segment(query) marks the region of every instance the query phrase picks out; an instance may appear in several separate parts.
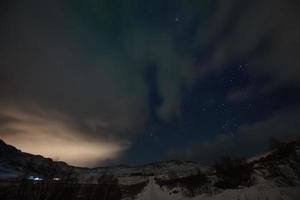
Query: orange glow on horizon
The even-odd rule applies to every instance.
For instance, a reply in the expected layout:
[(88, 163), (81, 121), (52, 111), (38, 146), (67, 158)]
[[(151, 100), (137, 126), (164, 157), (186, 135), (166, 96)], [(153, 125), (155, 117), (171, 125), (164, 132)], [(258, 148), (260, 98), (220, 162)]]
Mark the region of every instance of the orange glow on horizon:
[(94, 136), (86, 132), (77, 127), (75, 123), (66, 116), (59, 113), (47, 112), (37, 113), (20, 110), (6, 106), (4, 107), (0, 106), (0, 116), (14, 119), (5, 123), (0, 126), (0, 137), (7, 143), (25, 152), (51, 158), (54, 160), (64, 161), (71, 165), (86, 167), (93, 167), (105, 160), (117, 158), (128, 146), (120, 143), (122, 142), (104, 140)]

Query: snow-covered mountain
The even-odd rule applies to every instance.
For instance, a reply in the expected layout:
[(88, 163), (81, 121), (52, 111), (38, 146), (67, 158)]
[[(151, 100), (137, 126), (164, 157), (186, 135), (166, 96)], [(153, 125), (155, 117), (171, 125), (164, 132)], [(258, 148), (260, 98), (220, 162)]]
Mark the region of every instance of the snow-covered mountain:
[(18, 179), (33, 175), (38, 176), (44, 179), (48, 176), (72, 177), (72, 180), (81, 183), (92, 184), (96, 184), (101, 176), (113, 176), (119, 179), (119, 182), (125, 184), (131, 184), (148, 180), (149, 176), (163, 177), (172, 171), (175, 171), (178, 176), (186, 176), (197, 173), (201, 170), (205, 170), (206, 168), (199, 164), (194, 162), (186, 162), (173, 160), (160, 162), (137, 166), (131, 166), (123, 165), (107, 167), (88, 168), (84, 168), (71, 166), (63, 162), (56, 162), (49, 158), (45, 158), (39, 155), (34, 155), (23, 152), (10, 145), (8, 145), (0, 139), (0, 178), (13, 178)]
[[(51, 180), (55, 177), (60, 179), (62, 183), (75, 183), (91, 187), (95, 187), (99, 184), (117, 184), (120, 191), (120, 198), (110, 198), (113, 199), (129, 199), (145, 200), (149, 199), (158, 200), (180, 199), (184, 200), (188, 199), (195, 200), (218, 199), (243, 199), (247, 200), (270, 199), (282, 199), (293, 200), (300, 199), (300, 141), (296, 141), (289, 143), (280, 145), (273, 150), (245, 160), (233, 158), (225, 158), (211, 167), (206, 167), (194, 162), (171, 161), (167, 161), (138, 166), (121, 166), (90, 168), (84, 168), (74, 167), (62, 162), (55, 162), (50, 159), (22, 152), (13, 147), (6, 144), (0, 140), (0, 180), (10, 180), (19, 181), (25, 179), (29, 176), (34, 176), (39, 177), (45, 180)], [(84, 194), (76, 194), (82, 197)]]
[(19, 179), (29, 175), (47, 176), (49, 172), (58, 171), (55, 173), (61, 173), (62, 175), (66, 175), (73, 171), (73, 167), (72, 167), (67, 164), (63, 162), (55, 162), (49, 158), (45, 158), (39, 155), (34, 155), (27, 153), (21, 151), (10, 145), (8, 145), (1, 140), (0, 141), (0, 178), (4, 178)]

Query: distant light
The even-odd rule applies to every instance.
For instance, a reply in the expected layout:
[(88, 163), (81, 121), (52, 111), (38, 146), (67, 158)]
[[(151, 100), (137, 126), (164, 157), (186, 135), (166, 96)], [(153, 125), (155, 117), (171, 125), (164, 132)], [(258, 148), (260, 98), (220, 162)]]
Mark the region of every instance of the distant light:
[(56, 177), (52, 179), (55, 181), (60, 181), (61, 179), (62, 178), (58, 178)]
[(176, 16), (175, 21), (178, 22), (179, 20), (178, 16), (177, 18)]
[(43, 179), (39, 177), (30, 176), (26, 178), (29, 180), (38, 181), (42, 181)]

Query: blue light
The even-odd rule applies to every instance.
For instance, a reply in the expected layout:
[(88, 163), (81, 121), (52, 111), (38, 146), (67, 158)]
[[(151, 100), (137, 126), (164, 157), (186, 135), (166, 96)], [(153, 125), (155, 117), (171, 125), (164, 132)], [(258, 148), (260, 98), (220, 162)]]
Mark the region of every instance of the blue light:
[(42, 181), (43, 179), (38, 177), (30, 176), (26, 178), (29, 180), (38, 181)]

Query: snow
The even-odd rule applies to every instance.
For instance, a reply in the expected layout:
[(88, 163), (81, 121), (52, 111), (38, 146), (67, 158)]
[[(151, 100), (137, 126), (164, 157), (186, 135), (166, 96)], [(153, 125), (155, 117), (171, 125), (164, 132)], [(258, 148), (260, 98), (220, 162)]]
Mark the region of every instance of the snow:
[(148, 185), (145, 187), (143, 192), (137, 196), (136, 200), (181, 200), (186, 199), (180, 193), (176, 194), (171, 194), (167, 191), (162, 189), (159, 185), (155, 183), (154, 177), (150, 177), (150, 179)]
[(148, 181), (148, 177), (138, 176), (134, 177), (118, 177), (118, 183), (121, 185), (132, 185), (142, 183)]
[(225, 200), (223, 199), (230, 200), (237, 200), (235, 199), (242, 200), (296, 200), (300, 199), (300, 187), (277, 187), (273, 185), (259, 185), (251, 187), (242, 189), (229, 190), (226, 190), (221, 193), (211, 196), (206, 195), (202, 195), (194, 199), (197, 200)]
[(247, 188), (225, 190), (213, 195), (203, 194), (193, 198), (185, 197), (182, 194), (181, 190), (178, 188), (175, 190), (180, 192), (176, 193), (172, 193), (172, 191), (167, 191), (167, 189), (160, 188), (158, 184), (155, 183), (154, 177), (151, 177), (148, 185), (144, 188), (143, 192), (138, 195), (136, 200), (296, 200), (300, 199), (300, 187), (278, 187), (270, 182), (266, 182), (263, 184), (261, 184)]
[(273, 153), (273, 151), (267, 151), (269, 152), (265, 152), (252, 157), (247, 159), (247, 163), (248, 161), (249, 163), (255, 161), (257, 161), (263, 158), (265, 158)]
[[(78, 175), (78, 180), (82, 183), (96, 184), (98, 179), (101, 175), (106, 174), (112, 175), (118, 179), (120, 184), (129, 185), (143, 182), (148, 179), (148, 175), (150, 174), (163, 179), (167, 178), (170, 171), (175, 172), (177, 177), (185, 177), (191, 175), (196, 174), (200, 171), (202, 172), (207, 171), (207, 167), (205, 167), (197, 163), (187, 162), (165, 161), (165, 162), (149, 164), (141, 166), (129, 167), (131, 166), (121, 166), (104, 168), (86, 169), (79, 168), (75, 169), (75, 170)], [(136, 176), (132, 174), (143, 174), (146, 176)]]
[[(165, 161), (139, 166), (128, 166), (102, 167), (90, 169), (88, 168), (80, 168), (69, 166), (64, 163), (59, 163), (55, 162), (59, 168), (67, 172), (69, 171), (73, 173), (75, 178), (78, 178), (79, 183), (97, 184), (99, 178), (104, 175), (114, 176), (114, 178), (117, 178), (120, 185), (133, 185), (138, 183), (149, 182), (141, 193), (137, 195), (136, 200), (224, 200), (296, 200), (300, 199), (300, 187), (299, 168), (300, 144), (296, 148), (296, 158), (292, 157), (288, 160), (284, 159), (283, 160), (269, 159), (267, 163), (262, 159), (272, 154), (272, 151), (258, 155), (247, 160), (249, 162), (253, 162), (253, 169), (250, 181), (253, 185), (250, 187), (238, 187), (235, 189), (222, 190), (214, 187), (214, 183), (218, 181), (218, 176), (212, 172), (209, 168), (193, 162), (169, 161)], [(25, 174), (21, 170), (29, 170), (25, 167), (30, 163), (34, 163), (37, 168), (46, 169), (50, 165), (54, 163), (50, 160), (45, 158), (24, 153), (5, 146), (1, 148), (8, 148), (7, 152), (11, 152), (6, 156), (13, 158), (14, 165), (8, 163), (5, 156), (0, 162), (0, 181), (4, 179), (14, 179), (20, 177)], [(187, 191), (178, 186), (168, 190), (166, 186), (161, 188), (155, 181), (155, 177), (164, 180), (172, 179), (174, 174), (177, 178), (189, 176), (200, 172), (206, 174), (208, 178), (208, 184), (204, 186), (207, 187), (209, 193), (204, 193), (193, 198), (186, 197), (182, 194)], [(35, 177), (40, 176), (37, 173)]]

